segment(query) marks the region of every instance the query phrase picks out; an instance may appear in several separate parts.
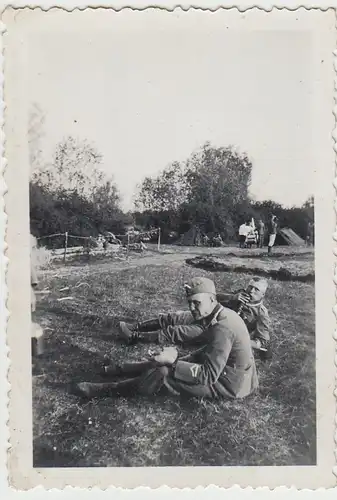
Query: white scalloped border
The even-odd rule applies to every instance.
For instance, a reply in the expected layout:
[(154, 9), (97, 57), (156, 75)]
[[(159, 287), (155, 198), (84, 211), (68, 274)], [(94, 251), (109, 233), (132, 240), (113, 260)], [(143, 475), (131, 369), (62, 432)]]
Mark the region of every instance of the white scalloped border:
[[(12, 497), (21, 493), (36, 498), (39, 494), (42, 500), (48, 495), (54, 494), (81, 493), (105, 495), (112, 491), (116, 495), (144, 495), (144, 499), (161, 492), (166, 499), (168, 493), (190, 495), (195, 499), (197, 495), (206, 495), (211, 492), (213, 500), (219, 498), (223, 493), (236, 495), (240, 493), (240, 499), (247, 495), (259, 495), (258, 499), (264, 494), (279, 494), (282, 499), (284, 493), (295, 494), (324, 494), (325, 498), (335, 498), (337, 488), (309, 490), (292, 487), (280, 486), (275, 488), (263, 487), (254, 488), (250, 487), (243, 488), (238, 485), (234, 485), (229, 488), (222, 488), (212, 484), (206, 487), (186, 488), (170, 488), (164, 485), (158, 488), (138, 487), (131, 490), (112, 486), (105, 488), (94, 487), (86, 488), (67, 486), (60, 490), (55, 488), (45, 489), (42, 485), (29, 490), (14, 490), (8, 487), (7, 454), (10, 447), (10, 435), (7, 425), (9, 417), (8, 409), (10, 385), (7, 379), (7, 375), (10, 363), (9, 352), (5, 335), (2, 334), (0, 348), (0, 364), (5, 384), (0, 384), (0, 419), (2, 423), (2, 429), (6, 429), (3, 442), (4, 446), (1, 450), (1, 465), (5, 464), (5, 469), (1, 467), (0, 482), (0, 491), (4, 487), (5, 494), (9, 491)], [(126, 6), (124, 0), (117, 0), (112, 3), (105, 0), (93, 0), (88, 4), (80, 4), (75, 0), (58, 0), (56, 5), (52, 0), (48, 0), (32, 3), (21, 0), (12, 3), (0, 0), (0, 9), (1, 15), (8, 7), (18, 10), (28, 8), (34, 10), (48, 11), (54, 9), (64, 10), (68, 12), (87, 10), (112, 9), (118, 12), (125, 10), (133, 10), (140, 11), (152, 9), (159, 9), (171, 12), (179, 9), (186, 12), (191, 9), (215, 13), (218, 10), (236, 10), (243, 12), (256, 9), (267, 13), (273, 10), (288, 10), (293, 11), (301, 9), (326, 11), (334, 8), (336, 21), (336, 49), (334, 53), (334, 67), (336, 75), (334, 82), (334, 97), (335, 105), (332, 112), (335, 118), (335, 127), (332, 133), (334, 144), (336, 171), (334, 185), (337, 194), (337, 4), (336, 0), (298, 3), (294, 0), (289, 0), (284, 3), (275, 3), (262, 0), (263, 5), (249, 2), (249, 0), (240, 0), (235, 4), (229, 3), (225, 5), (214, 0), (201, 0), (191, 3), (182, 2), (176, 3), (169, 0), (161, 0), (159, 5), (141, 0), (129, 2)], [(4, 100), (4, 76), (3, 72), (5, 57), (5, 52), (2, 41), (6, 33), (6, 27), (0, 19), (1, 48), (0, 67), (0, 222), (0, 332), (5, 333), (10, 313), (6, 306), (7, 302), (7, 292), (6, 273), (8, 265), (6, 237), (7, 219), (5, 199), (7, 188), (4, 179), (4, 175), (7, 165), (5, 150), (6, 139), (3, 127), (5, 120), (6, 104)], [(335, 419), (336, 427), (334, 438), (336, 443), (335, 452), (336, 464), (333, 468), (333, 472), (337, 478), (337, 410)], [(337, 297), (337, 262), (335, 258), (333, 279), (336, 286), (336, 299)], [(336, 370), (336, 384), (334, 392), (337, 402), (337, 369)], [(337, 196), (333, 207), (337, 217)], [(337, 342), (337, 327), (332, 336)], [(333, 309), (337, 320), (337, 302)], [(337, 226), (333, 238), (337, 242)], [(335, 364), (337, 368), (337, 351), (335, 350)], [(337, 257), (337, 246), (333, 252)]]
[(197, 9), (213, 12), (220, 9), (236, 9), (241, 12), (253, 9), (257, 9), (268, 12), (275, 8), (276, 9), (297, 10), (301, 8), (308, 10), (315, 9), (326, 10), (330, 8), (337, 8), (335, 0), (317, 0), (313, 2), (307, 1), (285, 0), (282, 2), (273, 2), (269, 0), (262, 0), (256, 3), (248, 0), (228, 1), (220, 2), (216, 0), (196, 0), (192, 2), (168, 0), (151, 1), (143, 0), (135, 0), (128, 2), (124, 0), (92, 0), (88, 3), (82, 2), (78, 0), (42, 0), (35, 2), (31, 2), (23, 0), (17, 0), (13, 2), (4, 0), (0, 0), (0, 8), (2, 11), (5, 7), (20, 8), (40, 8), (43, 10), (49, 10), (56, 7), (67, 11), (103, 8), (119, 11), (124, 9), (141, 10), (145, 10), (151, 8), (158, 8), (162, 10), (172, 11), (179, 8), (185, 11), (192, 9)]
[[(1, 379), (2, 383), (0, 384), (1, 396), (1, 405), (0, 409), (1, 421), (4, 438), (1, 450), (1, 461), (6, 464), (7, 460), (7, 454), (10, 444), (10, 436), (9, 429), (7, 425), (9, 418), (8, 408), (10, 385), (7, 379), (9, 364), (9, 349), (7, 345), (5, 336), (7, 323), (9, 312), (6, 306), (7, 300), (7, 291), (6, 274), (8, 263), (8, 259), (6, 255), (7, 246), (6, 241), (7, 215), (5, 211), (5, 195), (7, 188), (4, 178), (4, 173), (6, 169), (7, 163), (5, 156), (5, 145), (4, 122), (5, 118), (4, 85), (4, 56), (3, 37), (5, 33), (5, 25), (0, 21), (1, 44), (0, 71), (0, 152), (1, 156), (0, 171), (0, 268), (0, 274), (1, 278), (0, 287), (0, 332), (2, 332), (0, 353)], [(3, 479), (1, 474), (0, 481)]]

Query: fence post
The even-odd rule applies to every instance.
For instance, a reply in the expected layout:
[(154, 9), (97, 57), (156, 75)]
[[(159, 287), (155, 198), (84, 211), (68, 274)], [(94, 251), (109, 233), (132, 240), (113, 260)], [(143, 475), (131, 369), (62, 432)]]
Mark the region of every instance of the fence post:
[(129, 250), (130, 238), (130, 234), (128, 230), (127, 237), (127, 259), (129, 259)]
[(161, 229), (159, 226), (158, 235), (158, 241), (157, 248), (159, 252), (160, 250), (160, 245), (161, 233)]
[(65, 235), (65, 240), (64, 255), (64, 262), (66, 262), (67, 247), (68, 245), (68, 232), (66, 232)]

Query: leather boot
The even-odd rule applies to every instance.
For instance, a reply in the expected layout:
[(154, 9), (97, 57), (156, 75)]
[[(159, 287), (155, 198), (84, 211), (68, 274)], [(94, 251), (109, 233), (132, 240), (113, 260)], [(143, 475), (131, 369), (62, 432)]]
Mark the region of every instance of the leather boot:
[(125, 380), (117, 382), (96, 383), (86, 382), (82, 382), (75, 385), (72, 392), (76, 395), (87, 399), (108, 397), (117, 396), (130, 395), (135, 393), (138, 385), (139, 377), (136, 377)]
[(141, 361), (139, 362), (134, 362), (120, 363), (122, 364), (116, 363), (112, 363), (103, 367), (102, 375), (109, 377), (119, 377), (127, 375), (133, 376), (137, 376), (141, 374), (147, 370), (153, 367), (153, 361)]
[(145, 320), (147, 321), (139, 322), (137, 325), (137, 331), (141, 333), (147, 333), (154, 332), (162, 329), (158, 318), (154, 318), (156, 319)]
[(119, 330), (119, 334), (120, 338), (126, 342), (128, 344), (132, 344), (137, 337), (137, 324), (135, 323), (133, 324), (124, 322), (120, 322), (118, 326)]
[(138, 324), (131, 324), (123, 322), (119, 322), (119, 329), (121, 338), (126, 341), (127, 345), (133, 345), (139, 341), (150, 342), (154, 342), (158, 341), (158, 336), (157, 332), (162, 328), (158, 319), (156, 318), (137, 323)]

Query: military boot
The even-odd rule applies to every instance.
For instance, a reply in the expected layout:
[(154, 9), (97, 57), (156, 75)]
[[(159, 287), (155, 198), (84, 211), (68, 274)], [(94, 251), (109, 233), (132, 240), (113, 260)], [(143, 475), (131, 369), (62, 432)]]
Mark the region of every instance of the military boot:
[(122, 363), (111, 363), (104, 366), (101, 375), (113, 378), (113, 377), (132, 376), (137, 376), (141, 374), (149, 369), (153, 367), (153, 363), (150, 359), (149, 361), (130, 362)]
[(120, 337), (129, 345), (134, 345), (140, 341), (147, 342), (158, 342), (158, 331), (162, 329), (158, 318), (134, 324), (131, 324), (123, 322), (119, 322), (119, 327)]
[(72, 387), (72, 392), (73, 394), (85, 399), (100, 398), (118, 396), (127, 396), (135, 393), (137, 389), (139, 377), (136, 377), (125, 380), (116, 382), (95, 383), (87, 382), (83, 382), (76, 384)]

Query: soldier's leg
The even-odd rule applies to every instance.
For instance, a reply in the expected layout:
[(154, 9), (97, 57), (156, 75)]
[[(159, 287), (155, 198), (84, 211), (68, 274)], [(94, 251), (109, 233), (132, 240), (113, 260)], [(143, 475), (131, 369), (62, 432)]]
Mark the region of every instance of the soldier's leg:
[(272, 253), (272, 249), (275, 243), (276, 235), (277, 234), (272, 234), (269, 236), (268, 249), (268, 254), (271, 254)]
[(121, 363), (115, 363), (113, 362), (103, 367), (102, 375), (105, 375), (109, 377), (132, 376), (137, 376), (152, 368), (154, 363), (151, 359), (147, 361), (141, 361)]
[(132, 396), (136, 394), (151, 395), (158, 393), (165, 386), (164, 381), (169, 372), (167, 367), (156, 366), (146, 371), (143, 375), (125, 380), (115, 382), (97, 383), (83, 382), (75, 385), (72, 392), (78, 396), (90, 399), (93, 398), (127, 396)]
[(164, 379), (164, 384), (171, 394), (178, 395), (186, 397), (197, 397), (202, 398), (215, 399), (218, 397), (216, 391), (212, 387), (208, 385), (194, 384), (188, 384), (173, 378), (169, 373)]
[(120, 337), (130, 345), (139, 342), (137, 341), (152, 342), (158, 342), (158, 332), (161, 328), (161, 326), (158, 318), (154, 318), (143, 322), (133, 323), (133, 324), (122, 322), (119, 323), (119, 329)]
[(181, 312), (170, 313), (165, 315), (163, 314), (159, 316), (159, 321), (161, 325), (161, 329), (159, 333), (159, 342), (164, 343), (168, 342), (170, 343), (179, 344), (196, 338), (203, 333), (203, 328), (200, 323), (196, 322), (189, 311), (179, 311)]
[(194, 319), (192, 315), (189, 311), (176, 312), (165, 314), (160, 314), (158, 318), (138, 323), (132, 325), (122, 322), (119, 325), (121, 337), (130, 345), (139, 341), (163, 343), (167, 342), (174, 343), (182, 343), (186, 341), (199, 336), (203, 330), (201, 326)]
[(131, 396), (137, 393), (138, 381), (139, 377), (134, 377), (126, 380), (115, 382), (94, 383), (88, 382), (82, 382), (74, 385), (72, 389), (72, 393), (78, 396), (89, 399), (94, 398), (98, 398), (118, 396)]

